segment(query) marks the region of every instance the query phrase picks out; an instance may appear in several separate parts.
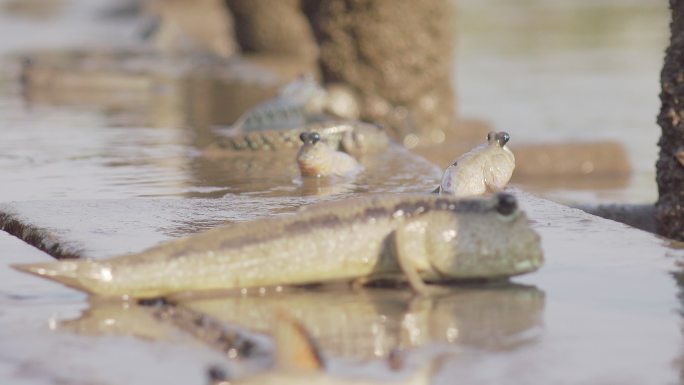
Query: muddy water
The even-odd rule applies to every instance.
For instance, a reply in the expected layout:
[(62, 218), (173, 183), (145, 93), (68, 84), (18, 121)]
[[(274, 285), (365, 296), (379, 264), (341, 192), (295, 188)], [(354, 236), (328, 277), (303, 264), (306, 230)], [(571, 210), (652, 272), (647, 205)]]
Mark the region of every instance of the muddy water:
[[(437, 167), (397, 146), (393, 146), (385, 152), (367, 156), (361, 160), (367, 169), (353, 179), (327, 180), (303, 180), (298, 174), (294, 161), (294, 153), (258, 157), (250, 154), (239, 158), (190, 160), (186, 163), (179, 161), (180, 170), (169, 166), (175, 164), (169, 158), (162, 164), (145, 163), (151, 160), (142, 156), (136, 167), (130, 166), (133, 175), (124, 175), (132, 181), (126, 185), (112, 184), (112, 173), (109, 167), (86, 162), (88, 170), (79, 170), (78, 163), (66, 158), (63, 168), (55, 167), (56, 160), (47, 166), (58, 174), (53, 181), (33, 191), (20, 190), (34, 188), (36, 174), (24, 170), (15, 174), (10, 166), (5, 174), (8, 188), (0, 194), (7, 193), (6, 202), (0, 204), (0, 211), (22, 222), (58, 235), (57, 241), (63, 248), (81, 256), (101, 258), (140, 250), (162, 241), (208, 229), (224, 223), (248, 220), (273, 214), (290, 212), (301, 206), (323, 200), (340, 199), (365, 193), (400, 192), (429, 192), (438, 184), (440, 173)], [(140, 179), (141, 171), (147, 167), (149, 180)], [(154, 154), (155, 149), (147, 143), (143, 151)], [(177, 182), (167, 184), (166, 174)], [(129, 164), (130, 160), (120, 158), (121, 162)], [(193, 172), (183, 172), (184, 166)], [(25, 200), (19, 194), (24, 191)]]
[[(495, 384), (506, 383), (536, 384), (679, 383), (682, 377), (681, 289), (670, 275), (683, 251), (651, 235), (516, 191), (542, 239), (547, 262), (543, 270), (504, 284), (457, 287), (435, 298), (418, 298), (402, 288), (352, 291), (345, 287), (269, 290), (207, 298), (181, 298), (179, 306), (192, 322), (194, 314), (216, 323), (226, 333), (238, 333), (256, 345), (252, 356), (230, 360), (204, 330), (189, 329), (187, 319), (161, 320), (156, 309), (129, 303), (92, 301), (76, 291), (10, 270), (10, 263), (45, 261), (51, 257), (0, 232), (0, 384), (85, 384), (204, 384), (207, 364), (219, 363), (239, 375), (262, 369), (270, 363), (272, 347), (265, 333), (274, 328), (272, 311), (283, 304), (303, 322), (320, 343), (332, 374), (397, 380), (444, 352), (450, 354), (433, 383)], [(304, 182), (297, 176), (292, 153), (274, 156), (207, 154), (203, 147), (212, 140), (213, 126), (227, 124), (240, 108), (235, 92), (255, 99), (272, 91), (273, 84), (252, 75), (264, 70), (237, 63), (221, 69), (249, 80), (236, 85), (199, 78), (186, 75), (173, 79), (142, 76), (145, 86), (123, 99), (105, 92), (21, 94), (8, 61), (3, 61), (9, 79), (0, 84), (0, 117), (3, 123), (0, 145), (0, 212), (10, 213), (21, 222), (47, 231), (51, 238), (83, 256), (100, 258), (143, 249), (159, 242), (230, 222), (285, 213), (312, 202), (374, 192), (428, 191), (440, 176), (436, 167), (398, 147), (363, 159), (367, 171), (352, 180)], [(546, 88), (554, 79), (579, 98), (587, 95), (586, 90), (629, 89), (637, 78), (636, 93), (648, 94), (648, 79), (633, 75), (653, 66), (633, 58), (598, 53), (616, 40), (595, 41), (594, 35), (546, 35), (547, 31), (567, 24), (550, 22), (533, 31), (535, 40), (496, 52), (484, 50), (465, 60), (463, 70), (479, 62), (479, 76), (462, 76), (462, 111), (493, 119), (497, 127), (520, 126), (519, 139), (554, 138), (583, 139), (573, 127), (601, 125), (612, 128), (610, 139), (626, 139), (629, 146), (646, 141), (644, 112), (649, 102), (633, 101), (626, 91), (613, 98), (594, 92), (594, 105), (584, 97), (576, 115), (559, 106), (572, 103), (545, 97), (567, 93)], [(659, 25), (661, 7), (655, 5), (616, 15), (651, 26)], [(579, 46), (579, 63), (541, 54), (560, 41), (559, 51)], [(406, 353), (406, 367), (399, 373), (392, 373), (384, 359), (395, 348)], [(491, 16), (528, 26), (529, 12), (519, 11)], [(488, 47), (507, 28), (482, 30), (479, 47)], [(527, 77), (510, 84), (498, 74), (502, 69), (519, 68)], [(643, 46), (655, 41), (658, 29), (643, 28)], [(640, 187), (630, 192), (608, 192), (608, 197), (641, 196)], [(544, 100), (546, 104), (532, 108), (522, 100)], [(610, 98), (609, 112), (597, 107)], [(550, 65), (544, 68), (530, 67), (531, 61)], [(16, 28), (24, 19), (0, 26)], [(613, 72), (623, 63), (630, 70)], [(616, 120), (618, 106), (625, 120)]]

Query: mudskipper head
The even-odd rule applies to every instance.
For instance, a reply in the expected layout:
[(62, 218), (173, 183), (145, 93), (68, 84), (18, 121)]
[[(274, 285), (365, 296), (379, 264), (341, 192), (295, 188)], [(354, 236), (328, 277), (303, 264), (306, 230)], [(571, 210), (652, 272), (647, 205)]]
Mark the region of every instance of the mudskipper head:
[(519, 209), (516, 198), (512, 194), (502, 193), (488, 198), (462, 200), (455, 204), (456, 208), (449, 217), (433, 221), (428, 225), (426, 243), (431, 266), (435, 274), (434, 279), (444, 280), (455, 279), (492, 279), (513, 276), (533, 271), (539, 268), (543, 262), (540, 237), (530, 226), (527, 216)]
[(510, 135), (507, 132), (501, 131), (500, 132), (490, 131), (487, 136), (487, 140), (490, 145), (495, 144), (496, 144), (500, 147), (504, 147), (510, 139)]
[(303, 143), (297, 154), (296, 160), (302, 176), (312, 176), (317, 177), (327, 175), (331, 167), (331, 153), (334, 151), (323, 142), (321, 142), (321, 138), (319, 134), (315, 132), (304, 132), (300, 135), (300, 139)]
[(315, 132), (304, 132), (300, 134), (300, 139), (305, 145), (307, 144), (314, 145), (320, 141), (320, 134), (319, 134)]

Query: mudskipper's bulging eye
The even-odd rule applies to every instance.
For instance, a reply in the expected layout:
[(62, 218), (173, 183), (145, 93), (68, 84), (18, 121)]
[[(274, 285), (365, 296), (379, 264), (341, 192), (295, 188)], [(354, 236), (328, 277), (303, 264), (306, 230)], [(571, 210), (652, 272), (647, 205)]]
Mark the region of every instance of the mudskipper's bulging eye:
[(506, 132), (499, 132), (497, 135), (498, 140), (501, 146), (503, 147), (510, 139), (510, 135)]
[(501, 193), (497, 195), (497, 203), (496, 208), (497, 212), (504, 216), (508, 216), (512, 214), (516, 211), (518, 206), (516, 198), (512, 195), (507, 193)]

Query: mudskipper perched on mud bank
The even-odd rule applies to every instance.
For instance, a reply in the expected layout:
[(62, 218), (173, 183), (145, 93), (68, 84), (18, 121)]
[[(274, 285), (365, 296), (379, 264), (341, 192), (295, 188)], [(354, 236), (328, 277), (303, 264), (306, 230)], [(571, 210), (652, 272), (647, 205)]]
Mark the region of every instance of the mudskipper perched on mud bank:
[(505, 132), (490, 132), (487, 138), (488, 142), (473, 149), (460, 157), (450, 166), (446, 170), (442, 178), (441, 184), (435, 192), (445, 195), (452, 195), (460, 197), (480, 195), (490, 192), (500, 192), (509, 182), (515, 167), (515, 159), (513, 154), (506, 145), (510, 138), (509, 134)]
[(487, 198), (461, 199), (432, 195), (393, 194), (372, 196), (323, 203), (302, 209), (297, 214), (233, 224), (168, 242), (139, 253), (102, 260), (76, 260), (13, 266), (19, 270), (35, 274), (96, 295), (150, 298), (180, 292), (310, 283), (338, 280), (372, 280), (378, 278), (394, 278), (406, 280), (418, 291), (427, 291), (424, 281), (438, 283), (460, 280), (504, 278), (533, 271), (539, 268), (543, 262), (539, 236), (530, 226), (526, 215), (518, 208), (516, 198), (509, 194), (500, 194)]
[(305, 132), (300, 135), (300, 138), (303, 143), (297, 155), (296, 159), (300, 172), (303, 177), (324, 177), (352, 175), (359, 172), (363, 167), (351, 156), (346, 153), (334, 150), (324, 143), (320, 142), (320, 135), (315, 132)]
[(381, 151), (388, 145), (389, 139), (385, 130), (378, 126), (358, 121), (359, 109), (351, 92), (343, 85), (331, 85), (326, 89), (322, 88), (311, 75), (302, 75), (300, 78), (282, 88), (276, 96), (256, 106), (241, 116), (230, 129), (218, 131), (221, 135), (218, 139), (217, 146), (225, 150), (236, 151), (256, 151), (269, 150), (274, 151), (299, 148), (299, 135), (305, 132), (315, 132), (320, 135), (320, 139), (332, 148), (350, 153), (365, 153)]

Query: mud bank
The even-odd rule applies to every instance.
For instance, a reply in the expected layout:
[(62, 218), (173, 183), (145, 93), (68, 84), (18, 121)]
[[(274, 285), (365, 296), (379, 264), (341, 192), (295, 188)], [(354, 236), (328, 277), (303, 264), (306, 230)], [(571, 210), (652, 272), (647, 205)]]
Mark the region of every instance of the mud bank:
[(661, 75), (661, 82), (662, 90), (660, 97), (662, 105), (658, 117), (658, 123), (661, 127), (662, 131), (661, 137), (658, 143), (660, 148), (659, 157), (656, 165), (659, 196), (656, 206), (657, 210), (656, 216), (658, 232), (668, 237), (684, 241), (684, 207), (682, 193), (684, 189), (684, 117), (684, 106), (680, 105), (684, 97), (684, 1), (672, 0), (670, 4), (672, 15), (670, 44), (666, 51), (665, 60)]
[(312, 23), (320, 48), (320, 64), (324, 81), (328, 83), (342, 83), (352, 87), (359, 97), (363, 119), (382, 123), (392, 128), (400, 141), (410, 134), (415, 134), (421, 142), (431, 143), (432, 138), (444, 136), (444, 131), (454, 127), (455, 111), (454, 94), (451, 79), (451, 70), (454, 59), (454, 10), (450, 1), (436, 0), (416, 2), (408, 0), (393, 1), (343, 0), (327, 0), (307, 3), (305, 9)]
[(81, 255), (81, 251), (64, 245), (57, 239), (56, 235), (48, 230), (30, 225), (11, 214), (1, 212), (2, 209), (0, 207), (0, 230), (5, 232), (48, 254), (57, 259), (64, 259), (79, 258)]
[(577, 208), (594, 215), (626, 224), (635, 228), (654, 233), (656, 232), (656, 226), (655, 217), (656, 209), (654, 204), (618, 204), (596, 205), (585, 205), (574, 206)]
[[(0, 313), (1, 330), (0, 365), (10, 370), (0, 372), (0, 379), (11, 383), (20, 378), (28, 384), (102, 382), (143, 384), (162, 379), (168, 383), (203, 383), (209, 363), (225, 366), (235, 373), (250, 374), (267, 366), (269, 344), (258, 336), (277, 327), (266, 322), (275, 307), (284, 304), (307, 326), (322, 345), (333, 375), (353, 375), (365, 378), (398, 378), (387, 367), (383, 358), (396, 348), (405, 351), (410, 367), (423, 366), (438, 351), (454, 352), (432, 383), (447, 384), (456, 376), (469, 383), (494, 384), (511, 379), (509, 369), (526, 365), (526, 372), (518, 377), (520, 384), (544, 384), (561, 381), (592, 384), (613, 381), (624, 383), (671, 382), (678, 377), (681, 341), (678, 290), (669, 273), (675, 259), (684, 258), (681, 251), (650, 234), (517, 191), (516, 195), (541, 235), (547, 263), (539, 272), (515, 279), (513, 285), (454, 287), (450, 294), (436, 298), (417, 300), (401, 289), (369, 289), (361, 294), (337, 287), (277, 292), (264, 291), (220, 298), (187, 298), (165, 318), (157, 318), (152, 310), (132, 304), (89, 303), (70, 289), (4, 268), (2, 274), (14, 276), (1, 282), (0, 293), (12, 292), (12, 297), (0, 297), (9, 310)], [(239, 324), (265, 355), (232, 360), (211, 337), (216, 330), (234, 330)], [(34, 254), (17, 250), (2, 264), (43, 260)], [(127, 359), (109, 359), (116, 354), (135, 360), (136, 376), (121, 368), (134, 363)], [(64, 237), (84, 242), (91, 234), (73, 232)], [(345, 312), (326, 311), (332, 297)], [(194, 317), (203, 319), (189, 331), (187, 321)], [(148, 238), (133, 248), (146, 248), (154, 239)], [(102, 218), (112, 226), (124, 226), (119, 220)], [(145, 215), (147, 226), (156, 227), (151, 215)], [(591, 366), (598, 359), (604, 360), (602, 366)], [(576, 367), (594, 368), (577, 372)]]

